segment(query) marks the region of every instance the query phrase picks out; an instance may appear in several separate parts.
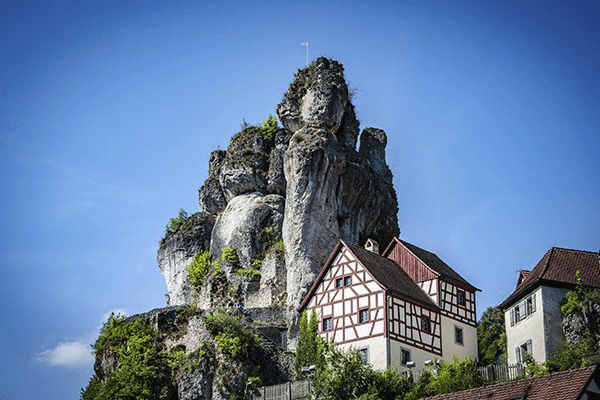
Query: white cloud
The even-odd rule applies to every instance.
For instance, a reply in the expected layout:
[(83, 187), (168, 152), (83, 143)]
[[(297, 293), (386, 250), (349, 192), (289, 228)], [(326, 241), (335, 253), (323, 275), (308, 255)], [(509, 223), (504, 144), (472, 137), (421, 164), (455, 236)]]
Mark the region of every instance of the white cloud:
[[(54, 367), (68, 367), (70, 368), (85, 367), (92, 365), (94, 361), (94, 356), (90, 344), (95, 341), (103, 324), (100, 324), (95, 331), (91, 332), (83, 338), (77, 340), (62, 342), (58, 343), (55, 347), (41, 352), (37, 354), (37, 360), (43, 362), (49, 366)], [(111, 314), (126, 316), (126, 310), (119, 308), (108, 311), (102, 318), (102, 323), (106, 322)]]
[(80, 341), (73, 341), (69, 342), (62, 342), (58, 344), (53, 348), (42, 352), (38, 354), (38, 359), (43, 362), (51, 366), (69, 367), (73, 368), (92, 365), (94, 361), (94, 358), (90, 344)]

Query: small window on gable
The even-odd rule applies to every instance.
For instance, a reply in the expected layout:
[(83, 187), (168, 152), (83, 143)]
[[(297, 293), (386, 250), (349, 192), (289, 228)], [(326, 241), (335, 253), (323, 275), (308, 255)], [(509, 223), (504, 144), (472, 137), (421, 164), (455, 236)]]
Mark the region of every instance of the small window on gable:
[(411, 355), (410, 351), (405, 349), (401, 349), (401, 364), (405, 366), (407, 365), (407, 363), (411, 361)]
[(351, 276), (347, 276), (345, 277), (344, 278), (344, 286), (349, 286), (353, 283), (352, 282)]
[(463, 329), (455, 326), (455, 343), (462, 345), (464, 344)]
[(426, 317), (422, 316), (421, 319), (421, 330), (427, 333), (431, 333), (431, 326), (430, 319)]
[(466, 304), (465, 293), (466, 292), (462, 290), (458, 290), (457, 293), (457, 299), (458, 305), (463, 306), (467, 305)]
[(332, 318), (330, 317), (323, 319), (323, 331), (329, 331), (333, 329), (332, 320)]
[(341, 288), (343, 285), (343, 278), (337, 278), (335, 282), (335, 287), (337, 288)]
[(369, 309), (363, 309), (359, 311), (359, 323), (364, 323), (369, 321)]

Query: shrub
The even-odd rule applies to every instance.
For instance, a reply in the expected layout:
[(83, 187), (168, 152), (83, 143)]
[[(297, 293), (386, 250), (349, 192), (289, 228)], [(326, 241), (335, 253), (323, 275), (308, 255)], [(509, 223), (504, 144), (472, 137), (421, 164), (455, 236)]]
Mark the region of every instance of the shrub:
[(576, 278), (577, 284), (575, 289), (569, 290), (566, 294), (564, 299), (561, 305), (561, 312), (563, 316), (566, 316), (576, 312), (580, 312), (582, 308), (582, 303), (584, 299), (585, 295), (585, 290), (583, 286), (583, 281), (581, 273), (578, 269), (576, 272)]
[(165, 226), (165, 234), (167, 234), (175, 231), (179, 229), (184, 222), (189, 218), (187, 213), (184, 209), (180, 209), (177, 217), (169, 219), (169, 223)]
[(576, 343), (570, 343), (563, 340), (559, 345), (555, 353), (543, 364), (548, 373), (558, 372), (576, 368), (588, 366), (598, 362), (598, 345), (594, 337), (588, 332), (584, 338)]
[(285, 248), (283, 239), (280, 240), (276, 242), (267, 249), (266, 254), (275, 253), (276, 253), (283, 257), (285, 254)]
[(239, 264), (239, 259), (236, 251), (233, 247), (229, 246), (226, 246), (222, 251), (221, 257), (221, 261), (223, 261), (227, 262), (232, 265), (235, 266)]
[(210, 271), (211, 263), (211, 256), (209, 251), (205, 250), (199, 249), (196, 253), (192, 262), (189, 266), (187, 270), (188, 279), (193, 287), (197, 290), (200, 289), (206, 277)]
[(132, 321), (120, 316), (111, 315), (101, 330), (100, 335), (93, 347), (97, 356), (110, 348), (111, 355), (116, 357), (118, 367), (106, 377), (105, 381), (101, 383), (94, 379), (90, 380), (90, 384), (82, 393), (82, 398), (98, 400), (121, 399), (168, 399), (173, 390), (170, 384), (168, 362), (164, 359), (156, 334), (148, 322), (140, 318)]
[(218, 350), (223, 354), (233, 358), (248, 358), (256, 354), (260, 349), (261, 345), (261, 341), (259, 336), (251, 331), (245, 324), (244, 320), (240, 317), (223, 311), (214, 311), (213, 313), (205, 314), (203, 318), (207, 330), (213, 335)]
[(251, 268), (248, 268), (246, 269), (241, 268), (236, 270), (235, 271), (234, 273), (238, 275), (252, 277), (261, 276), (261, 272), (259, 270)]
[(269, 141), (273, 139), (278, 129), (277, 120), (271, 115), (270, 114), (262, 124), (261, 127), (261, 134), (265, 139)]

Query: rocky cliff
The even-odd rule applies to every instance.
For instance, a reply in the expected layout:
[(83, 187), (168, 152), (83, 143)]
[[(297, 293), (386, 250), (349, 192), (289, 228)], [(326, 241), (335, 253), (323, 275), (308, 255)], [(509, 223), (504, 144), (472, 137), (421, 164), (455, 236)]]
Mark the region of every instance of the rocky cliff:
[[(397, 221), (397, 202), (390, 171), (385, 161), (386, 133), (381, 129), (365, 128), (361, 134), (341, 63), (321, 57), (306, 68), (297, 72), (276, 112), (284, 128), (278, 128), (271, 123), (261, 127), (247, 127), (232, 137), (227, 150), (212, 151), (208, 168), (208, 177), (199, 190), (200, 212), (193, 215), (162, 239), (158, 253), (158, 263), (167, 284), (170, 305), (197, 304), (202, 308), (222, 305), (223, 301), (252, 308), (269, 307), (280, 309), (288, 322), (294, 322), (296, 308), (338, 240), (342, 239), (361, 244), (369, 237), (376, 238), (383, 246), (399, 233)], [(238, 264), (225, 268), (225, 284), (215, 288), (212, 275), (208, 273), (201, 285), (192, 285), (188, 278), (188, 270), (198, 252), (209, 251), (213, 261), (221, 258), (226, 247), (234, 249), (238, 257)], [(218, 288), (226, 295), (214, 295)]]
[(341, 63), (320, 57), (308, 67), (297, 72), (276, 111), (283, 128), (271, 116), (260, 126), (246, 126), (232, 138), (226, 150), (212, 151), (208, 167), (208, 177), (198, 190), (200, 211), (189, 216), (184, 212), (169, 221), (158, 251), (157, 260), (168, 289), (168, 307), (124, 319), (111, 319), (104, 327), (94, 347), (96, 355), (95, 375), (82, 393), (82, 399), (139, 398), (174, 400), (244, 398), (255, 386), (279, 383), (290, 380), (293, 355), (286, 350), (294, 347), (298, 305), (339, 239), (362, 244), (369, 236), (384, 245), (399, 233), (397, 221), (397, 202), (390, 171), (385, 161), (386, 133), (380, 129), (364, 128), (361, 134)]

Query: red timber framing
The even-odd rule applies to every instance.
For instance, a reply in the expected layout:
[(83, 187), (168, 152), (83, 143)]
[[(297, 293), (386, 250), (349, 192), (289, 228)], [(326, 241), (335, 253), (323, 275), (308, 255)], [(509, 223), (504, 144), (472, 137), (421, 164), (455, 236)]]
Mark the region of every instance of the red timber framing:
[[(400, 241), (394, 238), (382, 254), (392, 260), (401, 268), (440, 306), (442, 314), (457, 321), (476, 327), (475, 289), (467, 285), (444, 276), (430, 267)], [(464, 290), (465, 298), (465, 305), (459, 305), (457, 290)]]
[[(472, 326), (476, 326), (476, 312), (475, 293), (468, 290), (457, 282), (451, 282), (441, 279), (439, 280), (440, 300), (440, 306), (442, 314), (459, 321)], [(464, 292), (464, 305), (459, 304), (458, 297), (458, 292), (460, 291)]]
[[(338, 245), (334, 253), (335, 257), (327, 263), (318, 278), (301, 307), (305, 306), (308, 312), (315, 310), (320, 318), (318, 333), (324, 340), (332, 340), (337, 344), (343, 344), (385, 335), (385, 292), (383, 288), (357, 259), (347, 247)], [(359, 323), (359, 310), (368, 309), (369, 318), (367, 322)], [(332, 318), (332, 330), (323, 331), (323, 319)], [(342, 278), (342, 287), (336, 289), (336, 280)], [(347, 276), (351, 280), (350, 285), (345, 285)]]
[[(390, 339), (442, 356), (441, 323), (441, 317), (440, 313), (401, 298), (394, 296), (388, 296), (388, 317), (389, 315), (388, 330)], [(430, 333), (424, 332), (421, 326), (422, 317), (430, 319)]]

